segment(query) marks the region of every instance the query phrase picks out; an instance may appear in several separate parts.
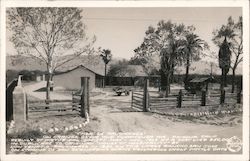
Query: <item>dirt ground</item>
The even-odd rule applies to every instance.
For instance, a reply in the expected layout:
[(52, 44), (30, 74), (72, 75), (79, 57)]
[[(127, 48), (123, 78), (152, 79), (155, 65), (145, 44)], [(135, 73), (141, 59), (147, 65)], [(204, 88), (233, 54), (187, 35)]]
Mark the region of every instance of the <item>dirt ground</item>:
[[(131, 108), (131, 94), (127, 96), (123, 95), (118, 97), (111, 89), (105, 89), (104, 91), (100, 89), (95, 91), (91, 94), (90, 101), (90, 122), (82, 129), (78, 129), (77, 131), (98, 133), (99, 132), (107, 133), (112, 132), (118, 133), (135, 132), (140, 132), (146, 135), (161, 136), (165, 136), (169, 137), (176, 136), (188, 136), (215, 135), (220, 138), (228, 138), (235, 136), (242, 140), (242, 114), (238, 113), (222, 114), (218, 115), (202, 116), (196, 118), (172, 116), (167, 116), (149, 112), (142, 112)], [(40, 128), (47, 129), (55, 127), (62, 128), (69, 126), (79, 125), (79, 123), (83, 123), (85, 119), (76, 114), (72, 115), (63, 115), (43, 117), (38, 119), (30, 119), (28, 129)], [(60, 92), (54, 91), (53, 96), (59, 99), (62, 94), (66, 97), (70, 96), (69, 92), (65, 93), (61, 91)], [(35, 92), (30, 92), (31, 95)], [(35, 94), (34, 97), (39, 95)]]
[[(157, 114), (151, 113), (140, 112), (136, 110), (131, 108), (131, 94), (127, 96), (123, 95), (118, 97), (112, 90), (112, 88), (107, 88), (105, 89), (97, 89), (92, 92), (90, 99), (90, 116), (91, 120), (88, 126), (88, 130), (99, 132), (143, 132), (147, 134), (160, 135), (182, 135), (217, 134), (222, 136), (231, 135), (235, 135), (241, 138), (242, 132), (242, 114), (223, 114), (223, 116), (204, 116), (197, 118), (192, 119), (186, 118), (188, 119), (179, 118), (175, 116), (165, 116)], [(46, 121), (39, 117), (39, 121), (32, 121), (33, 127), (36, 123), (40, 127), (42, 121), (45, 127), (41, 128), (48, 128), (56, 126), (62, 127), (64, 124), (69, 125), (75, 124), (79, 124), (84, 119), (78, 119), (77, 115), (65, 116), (57, 116), (52, 118), (53, 122), (51, 124), (48, 122), (49, 118), (43, 118), (47, 120)], [(25, 87), (30, 94), (36, 96), (45, 95), (45, 92), (36, 92), (32, 89), (40, 88), (42, 83), (32, 85), (32, 83)], [(54, 97), (58, 99), (70, 98), (70, 92), (55, 91), (50, 93)], [(70, 120), (68, 124), (66, 121)]]
[(127, 96), (117, 96), (112, 92), (106, 92), (106, 94), (97, 96), (91, 98), (91, 109), (90, 114), (94, 119), (94, 121), (90, 122), (89, 126), (93, 127), (93, 131), (106, 132), (143, 132), (147, 134), (158, 135), (192, 135), (213, 134), (220, 135), (223, 137), (229, 135), (235, 135), (241, 137), (242, 125), (242, 121), (241, 114), (225, 114), (222, 116), (205, 116), (191, 120), (176, 117), (164, 116), (158, 114), (142, 112), (136, 112), (136, 110), (131, 109), (131, 95)]

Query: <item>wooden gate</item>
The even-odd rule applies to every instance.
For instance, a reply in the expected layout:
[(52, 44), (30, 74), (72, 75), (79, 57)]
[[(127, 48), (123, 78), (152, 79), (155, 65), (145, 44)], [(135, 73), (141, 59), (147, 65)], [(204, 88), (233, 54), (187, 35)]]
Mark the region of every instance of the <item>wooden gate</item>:
[(88, 118), (89, 114), (89, 78), (87, 77), (82, 77), (81, 80), (81, 87), (80, 91), (72, 92), (72, 99), (64, 100), (48, 100), (50, 101), (42, 100), (37, 100), (33, 101), (27, 100), (26, 108), (27, 114), (27, 119), (31, 117), (38, 117), (51, 116), (72, 115), (79, 115), (82, 117)]
[(32, 100), (32, 101), (27, 99), (27, 117), (29, 118), (33, 118), (49, 116), (71, 115), (75, 115), (80, 113), (82, 109), (81, 106), (81, 95), (78, 95), (82, 93), (83, 92), (79, 91), (75, 93), (72, 93), (72, 101), (71, 99), (67, 100), (52, 100), (48, 101), (44, 100)]
[(133, 92), (132, 90), (132, 96), (131, 107), (134, 108), (141, 110), (144, 112), (148, 112), (149, 110), (149, 95), (148, 91), (149, 79), (147, 78), (145, 78), (144, 89), (143, 91), (135, 91)]
[(131, 107), (137, 109), (138, 109), (142, 111), (143, 109), (143, 91), (132, 91), (132, 96)]

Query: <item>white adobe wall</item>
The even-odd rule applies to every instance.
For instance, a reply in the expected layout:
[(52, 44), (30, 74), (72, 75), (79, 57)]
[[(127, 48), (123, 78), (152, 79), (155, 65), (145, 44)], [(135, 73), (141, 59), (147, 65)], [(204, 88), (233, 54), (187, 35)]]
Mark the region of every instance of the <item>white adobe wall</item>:
[(81, 85), (81, 77), (90, 77), (89, 83), (90, 85), (90, 89), (91, 91), (94, 87), (95, 89), (95, 73), (92, 72), (84, 68), (79, 67), (79, 68), (76, 69), (72, 71), (65, 73), (57, 75), (56, 74), (53, 78), (54, 86), (59, 86), (63, 87), (67, 89), (73, 90), (80, 89)]

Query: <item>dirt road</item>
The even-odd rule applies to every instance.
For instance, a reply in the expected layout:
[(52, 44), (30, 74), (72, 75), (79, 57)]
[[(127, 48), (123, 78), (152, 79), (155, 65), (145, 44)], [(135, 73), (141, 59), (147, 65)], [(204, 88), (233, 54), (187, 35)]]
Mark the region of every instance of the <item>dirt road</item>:
[(213, 125), (202, 123), (198, 121), (182, 120), (178, 119), (175, 117), (170, 117), (164, 116), (157, 114), (141, 112), (136, 112), (136, 110), (131, 109), (131, 96), (115, 96), (113, 92), (109, 92), (105, 95), (101, 95), (91, 98), (91, 109), (90, 114), (93, 120), (90, 124), (92, 130), (100, 132), (144, 132), (145, 134), (156, 135), (164, 135), (168, 136), (179, 135), (218, 135), (221, 137), (233, 136), (235, 135), (241, 138), (242, 124), (238, 120), (237, 124), (230, 124), (230, 120), (234, 122), (242, 116), (226, 116), (222, 118), (218, 118), (214, 117), (212, 122), (219, 122), (219, 125)]

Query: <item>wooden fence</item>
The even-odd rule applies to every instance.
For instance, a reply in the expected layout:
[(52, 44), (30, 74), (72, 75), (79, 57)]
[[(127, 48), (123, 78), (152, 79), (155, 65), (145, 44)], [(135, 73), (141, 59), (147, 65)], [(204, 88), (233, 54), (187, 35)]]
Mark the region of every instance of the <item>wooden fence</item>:
[(173, 107), (180, 108), (206, 106), (216, 106), (222, 104), (232, 104), (241, 103), (241, 93), (236, 93), (238, 94), (232, 93), (227, 93), (223, 92), (220, 94), (212, 94), (208, 95), (206, 91), (202, 91), (201, 95), (183, 94), (182, 90), (180, 90), (178, 96), (172, 96), (165, 98), (159, 98), (150, 96), (150, 93), (149, 96), (149, 105), (150, 109), (155, 108), (153, 109), (164, 108), (175, 108)]
[(72, 99), (64, 100), (48, 100), (50, 101), (42, 100), (36, 100), (32, 101), (27, 99), (26, 110), (26, 115), (27, 119), (31, 117), (41, 117), (55, 115), (78, 114), (82, 117), (86, 117), (85, 118), (89, 116), (89, 91), (88, 93), (89, 87), (88, 89), (89, 83), (89, 79), (84, 77), (83, 76), (81, 80), (82, 82), (82, 86), (80, 90), (76, 92), (72, 92)]
[(225, 90), (219, 91), (213, 91), (210, 93), (205, 91), (201, 91), (201, 94), (196, 95), (192, 94), (190, 94), (185, 90), (179, 90), (179, 92), (174, 91), (166, 98), (161, 98), (156, 94), (160, 94), (156, 91), (152, 92), (152, 91), (149, 92), (147, 88), (148, 84), (148, 83), (147, 79), (145, 82), (144, 89), (143, 91), (136, 91), (132, 92), (132, 102), (131, 106), (132, 108), (136, 108), (146, 112), (147, 111), (154, 109), (178, 108), (196, 107), (205, 106), (217, 106), (221, 104), (232, 104), (241, 103), (242, 95), (240, 90), (235, 93), (226, 93)]

